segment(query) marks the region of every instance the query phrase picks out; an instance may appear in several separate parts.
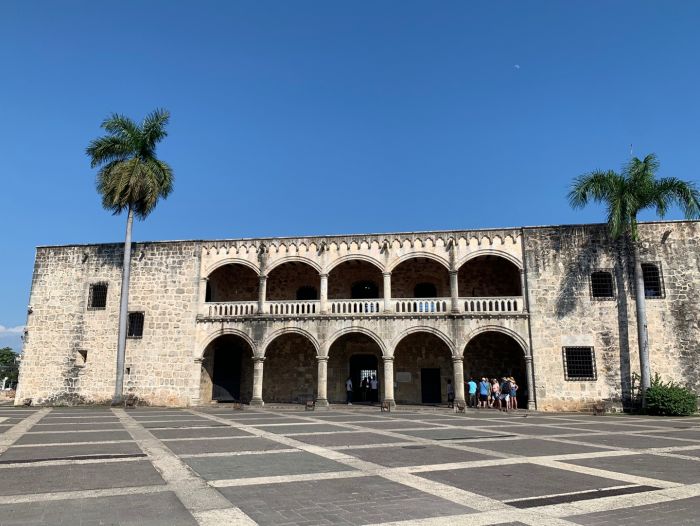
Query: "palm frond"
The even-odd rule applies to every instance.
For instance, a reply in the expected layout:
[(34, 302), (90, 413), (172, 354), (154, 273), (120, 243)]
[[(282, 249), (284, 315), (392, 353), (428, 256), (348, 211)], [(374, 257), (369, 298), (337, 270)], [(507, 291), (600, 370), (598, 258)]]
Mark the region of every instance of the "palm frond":
[(93, 140), (86, 149), (86, 153), (91, 159), (91, 167), (94, 168), (102, 164), (120, 160), (125, 160), (130, 156), (134, 154), (134, 150), (130, 142), (126, 138), (113, 135), (108, 135)]
[(141, 130), (143, 138), (144, 146), (153, 151), (158, 142), (167, 136), (167, 132), (164, 127), (169, 123), (170, 113), (164, 109), (156, 109), (147, 116), (142, 123)]
[(595, 171), (590, 173), (582, 175), (575, 179), (568, 195), (569, 202), (572, 208), (581, 208), (588, 204), (589, 201), (600, 202), (606, 201), (613, 192), (617, 182), (621, 177), (613, 171)]
[(694, 183), (683, 181), (679, 179), (670, 177), (672, 178), (663, 178), (655, 181), (653, 195), (657, 213), (663, 218), (668, 207), (675, 204), (683, 210), (686, 219), (696, 219), (700, 218), (700, 193)]
[(106, 130), (109, 134), (129, 138), (133, 140), (140, 135), (140, 130), (137, 124), (132, 120), (130, 118), (120, 114), (114, 113), (102, 122), (101, 127)]

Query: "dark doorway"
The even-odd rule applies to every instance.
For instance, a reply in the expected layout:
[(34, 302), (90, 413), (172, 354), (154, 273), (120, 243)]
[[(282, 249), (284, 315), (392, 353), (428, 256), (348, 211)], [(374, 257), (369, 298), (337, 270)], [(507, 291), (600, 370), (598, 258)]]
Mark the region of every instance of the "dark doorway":
[(374, 299), (379, 298), (379, 289), (376, 283), (369, 281), (358, 281), (360, 282), (353, 283), (351, 289), (351, 299)]
[(441, 385), (440, 368), (421, 368), (421, 393), (422, 403), (429, 404), (437, 404), (441, 403)]
[(212, 400), (216, 400), (220, 402), (231, 402), (240, 400), (241, 384), (241, 368), (242, 352), (240, 348), (222, 347), (216, 347), (215, 352), (213, 377)]
[(417, 284), (414, 288), (414, 298), (437, 298), (437, 287), (432, 283), (425, 282)]
[(377, 356), (369, 354), (358, 354), (350, 357), (350, 374), (353, 385), (353, 401), (360, 402), (364, 401), (371, 402), (371, 394), (368, 389), (363, 400), (363, 396), (361, 384), (364, 377), (369, 377), (368, 382), (374, 375), (379, 379), (378, 370), (378, 361)]

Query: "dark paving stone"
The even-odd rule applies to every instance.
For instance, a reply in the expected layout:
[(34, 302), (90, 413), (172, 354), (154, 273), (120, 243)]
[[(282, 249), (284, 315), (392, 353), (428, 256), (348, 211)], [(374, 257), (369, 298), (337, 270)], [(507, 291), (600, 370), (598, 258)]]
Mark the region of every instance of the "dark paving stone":
[(120, 422), (118, 418), (109, 416), (101, 416), (97, 417), (91, 417), (87, 418), (75, 417), (43, 417), (37, 425), (50, 424), (70, 424), (74, 423), (78, 424), (93, 423), (118, 423)]
[(601, 445), (633, 449), (658, 448), (662, 448), (678, 446), (693, 445), (691, 441), (665, 439), (654, 435), (645, 436), (637, 435), (624, 435), (607, 434), (603, 435), (584, 435), (571, 437), (567, 437), (567, 440), (572, 440), (589, 443), (595, 445)]
[(4, 433), (5, 432), (14, 426), (12, 425), (0, 425), (0, 433)]
[(11, 447), (0, 456), (0, 461), (4, 462), (8, 461), (25, 460), (37, 460), (89, 455), (134, 454), (138, 454), (142, 452), (136, 443), (132, 442), (125, 443), (103, 444), (86, 444), (66, 446), (24, 447)]
[(19, 438), (15, 443), (18, 444), (30, 444), (80, 442), (107, 441), (116, 440), (130, 440), (131, 436), (125, 431), (103, 431), (91, 432), (93, 431), (59, 433), (55, 432), (28, 433)]
[(483, 460), (495, 458), (486, 454), (480, 454), (437, 446), (408, 445), (406, 446), (394, 446), (381, 448), (361, 449), (343, 449), (342, 452), (366, 461), (389, 467), (401, 467)]
[(0, 480), (0, 495), (12, 495), (33, 494), (51, 492), (109, 488), (165, 484), (163, 480), (151, 464), (145, 460), (122, 462), (60, 465), (56, 466), (40, 466), (24, 465), (20, 467), (3, 469), (3, 476)]
[(692, 441), (700, 441), (700, 429), (689, 429), (685, 430), (678, 430), (670, 431), (654, 432), (653, 435), (649, 434), (651, 436), (665, 437), (682, 439)]
[(476, 441), (468, 444), (472, 447), (481, 448), (492, 451), (525, 456), (540, 456), (584, 453), (596, 451), (602, 451), (603, 449), (592, 446), (588, 446), (536, 439), (526, 439), (512, 440), (506, 438), (502, 439)]
[(264, 438), (252, 437), (209, 440), (205, 439), (181, 440), (164, 440), (164, 444), (176, 454), (187, 454), (210, 453), (252, 451), (259, 451), (283, 449), (287, 449), (289, 447)]
[(654, 431), (656, 427), (652, 424), (648, 425), (639, 424), (623, 423), (612, 422), (610, 423), (577, 423), (565, 424), (568, 427), (585, 431), (601, 431), (615, 433), (635, 432)]
[(690, 450), (686, 450), (678, 451), (674, 452), (674, 454), (684, 455), (693, 457), (697, 457), (700, 458), (700, 449), (694, 449)]
[(245, 419), (231, 418), (229, 420), (240, 423), (244, 425), (255, 426), (261, 425), (282, 424), (288, 424), (313, 425), (313, 423), (303, 419), (297, 418), (254, 418)]
[(566, 521), (588, 526), (650, 525), (658, 525), (671, 524), (675, 526), (694, 526), (698, 524), (698, 510), (700, 510), (700, 497), (691, 498), (615, 510), (599, 512), (571, 517), (566, 517)]
[(622, 485), (621, 481), (572, 472), (565, 470), (524, 463), (505, 466), (498, 466), (418, 473), (417, 475), (427, 479), (444, 483), (466, 490), (501, 500), (507, 500), (534, 497), (603, 488)]
[(148, 429), (168, 429), (191, 428), (201, 427), (205, 428), (222, 427), (231, 427), (224, 424), (209, 420), (201, 420), (197, 421), (187, 420), (173, 422), (169, 421), (140, 423), (142, 426)]
[(151, 431), (154, 436), (161, 439), (184, 438), (200, 438), (226, 436), (252, 436), (250, 433), (228, 426), (223, 427), (205, 428), (179, 429), (156, 429)]
[(331, 424), (302, 424), (296, 425), (283, 425), (259, 427), (258, 429), (262, 431), (278, 434), (304, 433), (333, 432), (337, 431), (340, 432), (347, 431), (347, 429), (340, 426), (336, 426)]
[(571, 429), (563, 427), (557, 427), (553, 424), (543, 425), (514, 425), (510, 426), (506, 423), (504, 423), (496, 429), (503, 434), (512, 433), (533, 436), (553, 436), (570, 434), (583, 433), (583, 430), (575, 428)]
[(110, 423), (93, 422), (83, 423), (51, 423), (50, 424), (42, 423), (34, 425), (31, 429), (32, 432), (44, 432), (67, 431), (98, 431), (102, 430), (106, 431), (113, 430), (124, 430), (123, 426), (118, 422)]
[(232, 503), (261, 525), (321, 524), (344, 525), (356, 525), (463, 514), (473, 512), (471, 509), (378, 477), (362, 477), (358, 478), (295, 482), (283, 484), (260, 485), (230, 488), (218, 488)]
[(79, 525), (83, 526), (102, 525), (140, 526), (146, 524), (150, 526), (193, 526), (197, 523), (172, 492), (159, 492), (145, 495), (133, 495), (41, 502), (4, 505), (0, 506), (0, 523), (4, 526), (70, 526)]
[(376, 433), (360, 431), (342, 432), (329, 434), (315, 435), (298, 435), (291, 438), (309, 444), (324, 446), (363, 445), (368, 444), (377, 444), (399, 442), (403, 439), (378, 434)]
[(671, 457), (652, 455), (629, 455), (620, 457), (593, 458), (561, 461), (571, 464), (596, 468), (628, 474), (681, 483), (692, 484), (700, 482), (700, 463)]
[(438, 428), (434, 429), (422, 430), (402, 431), (400, 430), (395, 432), (404, 435), (435, 440), (463, 440), (467, 442), (486, 439), (491, 440), (504, 440), (503, 436), (510, 434), (506, 431), (495, 431), (491, 432), (482, 430), (473, 430), (466, 428)]
[(352, 470), (352, 468), (325, 458), (305, 452), (296, 453), (280, 453), (272, 455), (244, 455), (225, 457), (195, 458), (186, 458), (182, 460), (192, 467), (199, 475), (208, 480), (256, 477), (344, 471)]
[(365, 428), (369, 429), (390, 430), (396, 430), (400, 429), (413, 428), (436, 429), (442, 427), (436, 423), (426, 423), (418, 421), (387, 420), (389, 421), (364, 422), (352, 425), (360, 425)]
[(313, 418), (328, 421), (346, 422), (350, 423), (361, 422), (374, 422), (387, 420), (387, 418), (379, 416), (369, 415), (347, 414), (329, 414), (325, 415), (314, 412)]

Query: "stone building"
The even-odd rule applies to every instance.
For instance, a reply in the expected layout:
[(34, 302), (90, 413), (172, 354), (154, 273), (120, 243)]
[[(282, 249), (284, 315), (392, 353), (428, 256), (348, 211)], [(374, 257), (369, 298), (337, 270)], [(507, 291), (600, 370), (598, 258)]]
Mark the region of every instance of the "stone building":
[[(135, 243), (133, 248), (125, 374), (125, 392), (154, 405), (184, 406), (238, 400), (256, 404), (316, 400), (318, 405), (345, 401), (345, 379), (352, 377), (358, 399), (360, 378), (377, 375), (381, 399), (394, 403), (445, 403), (447, 380), (455, 384), (457, 399), (464, 399), (464, 378), (514, 376), (518, 382), (520, 406), (544, 410), (583, 409), (604, 398), (618, 405), (629, 399), (638, 362), (633, 282), (625, 245), (608, 239), (604, 224), (481, 230), (280, 238)], [(114, 390), (122, 244), (45, 246), (37, 249), (17, 403), (105, 402)], [(653, 372), (700, 389), (700, 228), (698, 222), (658, 222), (639, 225)]]

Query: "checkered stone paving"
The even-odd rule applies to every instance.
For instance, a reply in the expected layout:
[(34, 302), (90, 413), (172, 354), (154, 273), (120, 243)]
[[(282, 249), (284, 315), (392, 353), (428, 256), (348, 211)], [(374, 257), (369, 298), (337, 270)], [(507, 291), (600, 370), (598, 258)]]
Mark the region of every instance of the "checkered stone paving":
[(403, 408), (387, 413), (378, 407), (334, 406), (327, 410), (304, 411), (299, 405), (237, 410), (224, 406), (188, 409), (140, 408), (0, 408), (0, 525), (70, 525), (74, 524), (169, 525), (413, 525), (528, 525), (697, 524), (700, 513), (700, 418), (668, 419), (619, 415), (607, 417), (470, 410), (460, 415), (444, 408)]

